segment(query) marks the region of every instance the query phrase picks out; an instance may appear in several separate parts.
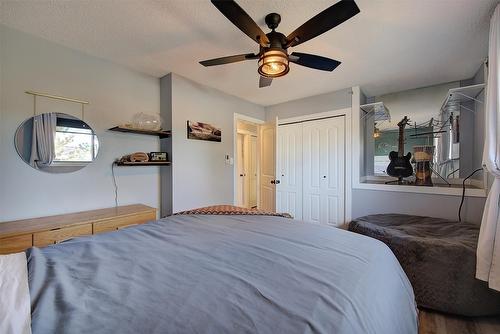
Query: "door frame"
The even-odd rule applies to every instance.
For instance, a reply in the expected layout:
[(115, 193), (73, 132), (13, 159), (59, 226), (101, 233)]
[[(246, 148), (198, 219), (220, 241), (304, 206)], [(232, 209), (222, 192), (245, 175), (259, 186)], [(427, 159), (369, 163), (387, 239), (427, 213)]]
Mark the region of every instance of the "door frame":
[(321, 118), (344, 117), (344, 136), (345, 134), (344, 143), (345, 156), (344, 163), (344, 224), (349, 223), (352, 219), (352, 170), (351, 172), (352, 161), (352, 107), (311, 114), (303, 115), (295, 117), (279, 119), (277, 120), (278, 130), (279, 132), (279, 125), (281, 125), (298, 122), (311, 121), (321, 119)]
[[(237, 161), (236, 162), (237, 154), (237, 136), (238, 132), (237, 127), (237, 121), (246, 121), (260, 125), (265, 123), (265, 120), (263, 120), (256, 118), (237, 113), (233, 113), (233, 167), (233, 205), (237, 205), (238, 201), (238, 191), (237, 184), (238, 180)], [(258, 172), (257, 177), (257, 184), (259, 185), (257, 193), (257, 203), (259, 203), (260, 197), (260, 176)], [(261, 169), (260, 168), (260, 148), (259, 150), (259, 154), (257, 154), (257, 170)], [(258, 137), (258, 144), (260, 141), (260, 134)], [(256, 146), (260, 147), (259, 145)]]

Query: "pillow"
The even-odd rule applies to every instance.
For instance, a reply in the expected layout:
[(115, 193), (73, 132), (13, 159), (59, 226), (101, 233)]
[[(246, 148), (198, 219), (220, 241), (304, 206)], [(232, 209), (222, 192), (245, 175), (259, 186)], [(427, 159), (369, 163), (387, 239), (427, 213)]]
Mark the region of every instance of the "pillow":
[(24, 252), (8, 255), (0, 255), (0, 333), (8, 333), (31, 334), (31, 322), (30, 299), (28, 283), (27, 263), (26, 254)]

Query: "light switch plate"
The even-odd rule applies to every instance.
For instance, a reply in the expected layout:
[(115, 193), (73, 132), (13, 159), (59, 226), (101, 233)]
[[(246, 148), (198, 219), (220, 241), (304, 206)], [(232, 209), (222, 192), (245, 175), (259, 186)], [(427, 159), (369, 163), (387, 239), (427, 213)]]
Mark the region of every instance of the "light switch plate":
[(228, 155), (225, 155), (225, 163), (228, 165), (233, 165), (234, 163), (234, 159)]

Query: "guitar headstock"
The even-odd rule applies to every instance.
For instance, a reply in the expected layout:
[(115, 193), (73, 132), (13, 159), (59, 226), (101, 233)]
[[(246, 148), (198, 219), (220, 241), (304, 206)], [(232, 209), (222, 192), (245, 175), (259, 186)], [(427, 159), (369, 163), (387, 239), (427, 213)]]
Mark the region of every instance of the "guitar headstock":
[(407, 125), (410, 124), (410, 120), (407, 116), (403, 116), (405, 117), (397, 124), (399, 128), (403, 128)]

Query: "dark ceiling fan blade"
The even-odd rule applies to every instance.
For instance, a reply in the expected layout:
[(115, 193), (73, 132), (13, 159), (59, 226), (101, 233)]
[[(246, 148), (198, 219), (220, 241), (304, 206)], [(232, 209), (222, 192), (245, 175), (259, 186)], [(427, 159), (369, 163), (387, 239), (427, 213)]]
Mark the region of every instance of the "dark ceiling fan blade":
[(200, 61), (199, 63), (204, 66), (209, 66), (222, 65), (237, 62), (259, 58), (257, 57), (259, 56), (252, 53), (248, 53), (250, 54), (244, 54), (229, 56), (212, 59), (208, 60)]
[(353, 0), (342, 0), (313, 17), (287, 36), (288, 46), (295, 46), (307, 41), (333, 28), (354, 16), (360, 12), (359, 8)]
[(260, 75), (259, 84), (259, 88), (261, 88), (270, 86), (272, 82), (272, 78), (261, 76)]
[(332, 71), (341, 64), (341, 62), (328, 58), (320, 56), (304, 53), (294, 52), (290, 55), (289, 59), (291, 62), (307, 67), (320, 70), (327, 71)]
[(228, 19), (243, 32), (248, 36), (259, 44), (265, 46), (269, 44), (269, 39), (259, 26), (255, 22), (235, 1), (231, 0), (211, 0), (214, 6)]

